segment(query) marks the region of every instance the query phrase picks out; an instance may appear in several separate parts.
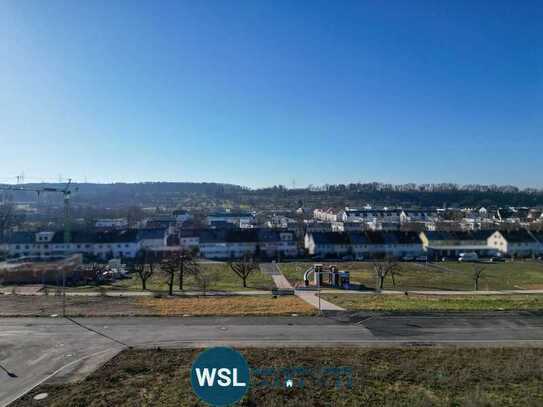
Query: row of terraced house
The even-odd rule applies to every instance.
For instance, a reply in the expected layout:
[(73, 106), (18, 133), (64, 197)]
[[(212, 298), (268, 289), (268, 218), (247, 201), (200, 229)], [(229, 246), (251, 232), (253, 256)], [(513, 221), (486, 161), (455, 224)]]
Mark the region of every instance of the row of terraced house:
[(360, 260), (384, 257), (409, 257), (427, 256), (431, 258), (454, 257), (461, 253), (474, 252), (482, 256), (492, 256), (498, 253), (513, 257), (540, 256), (543, 252), (543, 234), (524, 230), (512, 231), (492, 231), (448, 232), (436, 231), (414, 232), (392, 231), (310, 232), (306, 233), (301, 247), (294, 231), (285, 229), (253, 228), (215, 228), (171, 230), (171, 228), (148, 228), (86, 232), (72, 231), (70, 242), (64, 242), (64, 232), (17, 232), (10, 234), (0, 247), (11, 257), (54, 258), (79, 253), (102, 258), (120, 257), (133, 258), (142, 248), (153, 248), (158, 249), (170, 246), (197, 250), (203, 258), (224, 259), (238, 258), (248, 254), (263, 258), (293, 258), (306, 255), (313, 257), (330, 258), (347, 257)]
[(374, 231), (332, 232), (322, 232), (306, 233), (303, 246), (309, 255), (321, 258), (340, 258), (345, 257), (360, 260), (388, 257), (403, 258), (414, 258), (422, 256), (432, 259), (449, 258), (455, 258), (461, 253), (473, 252), (481, 256), (489, 256), (502, 255), (521, 258), (543, 255), (543, 232), (530, 232), (526, 230), (516, 231), (490, 231), (436, 232), (432, 231), (420, 232), (406, 232), (394, 231), (390, 232)]

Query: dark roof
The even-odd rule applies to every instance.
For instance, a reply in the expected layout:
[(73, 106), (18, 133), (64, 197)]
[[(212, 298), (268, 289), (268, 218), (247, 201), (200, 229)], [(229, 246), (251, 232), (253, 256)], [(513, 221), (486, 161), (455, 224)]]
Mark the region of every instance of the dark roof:
[(341, 244), (346, 245), (351, 243), (351, 240), (349, 234), (345, 232), (312, 232), (313, 241), (317, 244)]
[(500, 231), (500, 232), (505, 239), (510, 243), (518, 243), (527, 242), (532, 243), (534, 242), (534, 238), (525, 230), (518, 230), (516, 231)]
[(426, 236), (430, 242), (441, 241), (486, 241), (489, 236), (493, 233), (493, 231), (487, 230), (482, 230), (480, 231), (430, 231), (424, 232)]
[(537, 242), (543, 244), (543, 231), (539, 231), (535, 232), (532, 232), (532, 234)]
[(211, 213), (207, 216), (210, 217), (225, 217), (230, 218), (247, 217), (251, 217), (255, 216), (251, 213), (241, 212), (228, 212), (220, 213), (222, 212), (217, 212), (215, 213)]
[(163, 239), (166, 233), (166, 229), (164, 228), (145, 228), (141, 229), (137, 229), (137, 238), (138, 240), (147, 239)]
[[(137, 230), (131, 229), (127, 230), (113, 230), (93, 232), (79, 231), (71, 231), (71, 243), (105, 243), (103, 244), (112, 243), (118, 243), (137, 242)], [(56, 231), (51, 243), (58, 244), (64, 243), (64, 231)]]
[(35, 242), (35, 238), (36, 232), (31, 232), (21, 231), (19, 232), (11, 232), (9, 235), (5, 236), (4, 241), (9, 244), (30, 244)]
[(399, 216), (402, 212), (402, 210), (400, 209), (378, 210), (380, 209), (367, 209), (363, 210), (353, 209), (344, 210), (347, 215), (352, 215), (360, 217), (366, 217), (371, 214), (373, 215), (376, 214), (380, 215), (387, 214), (394, 214)]
[(317, 232), (311, 233), (316, 244), (342, 244), (369, 245), (376, 244), (380, 245), (385, 244), (420, 244), (421, 242), (419, 236), (416, 232), (406, 232), (392, 231), (388, 232), (378, 231), (357, 231), (353, 232)]

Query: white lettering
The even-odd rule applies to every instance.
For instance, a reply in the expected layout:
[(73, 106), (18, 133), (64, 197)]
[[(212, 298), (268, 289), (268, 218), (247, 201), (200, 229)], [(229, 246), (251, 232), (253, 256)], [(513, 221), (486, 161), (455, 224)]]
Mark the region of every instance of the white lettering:
[(245, 387), (246, 385), (246, 383), (242, 382), (238, 382), (237, 369), (238, 368), (234, 368), (233, 371), (233, 382), (234, 380), (233, 386), (236, 387)]
[(223, 387), (231, 386), (230, 369), (224, 368), (220, 368), (218, 371), (218, 375), (220, 379), (218, 380), (218, 384)]
[(213, 386), (215, 380), (216, 368), (211, 369), (211, 375), (208, 368), (203, 369), (203, 373), (200, 368), (195, 368), (198, 382), (200, 386), (205, 386), (206, 381), (207, 382), (207, 386)]

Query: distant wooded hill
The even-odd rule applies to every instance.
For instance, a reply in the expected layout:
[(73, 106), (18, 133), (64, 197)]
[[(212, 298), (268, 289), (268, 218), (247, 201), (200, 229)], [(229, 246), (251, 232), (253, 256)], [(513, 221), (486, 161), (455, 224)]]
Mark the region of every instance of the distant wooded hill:
[[(365, 204), (412, 207), (468, 207), (543, 206), (543, 191), (534, 189), (521, 190), (512, 186), (487, 186), (481, 185), (459, 186), (454, 184), (396, 185), (373, 183), (366, 184), (328, 185), (320, 187), (289, 189), (281, 186), (259, 189), (251, 189), (238, 185), (213, 183), (165, 182), (93, 184), (87, 183), (73, 184), (72, 188), (77, 190), (73, 196), (73, 203), (77, 204), (104, 207), (168, 205), (175, 206), (190, 199), (192, 206), (197, 205), (199, 201), (213, 202), (217, 205), (227, 202), (231, 205), (235, 205), (262, 208), (293, 209), (303, 205), (307, 207), (326, 207), (361, 206)], [(14, 191), (7, 193), (17, 201), (36, 202), (37, 194), (29, 192)], [(60, 203), (62, 198), (60, 194), (44, 193), (39, 200), (45, 203)], [(23, 188), (42, 188), (46, 187), (63, 188), (64, 184), (23, 184)]]
[[(72, 200), (74, 204), (83, 204), (101, 206), (120, 206), (165, 204), (185, 196), (196, 195), (215, 197), (219, 198), (225, 195), (240, 193), (244, 188), (236, 185), (213, 183), (164, 182), (148, 182), (144, 183), (120, 183), (106, 184), (80, 183), (71, 185), (73, 196)], [(22, 191), (8, 191), (15, 201), (36, 202), (38, 198), (37, 193)], [(53, 188), (63, 189), (66, 184), (48, 183), (21, 184), (21, 187), (30, 189)], [(47, 203), (62, 202), (62, 194), (46, 193), (40, 195), (40, 200)]]

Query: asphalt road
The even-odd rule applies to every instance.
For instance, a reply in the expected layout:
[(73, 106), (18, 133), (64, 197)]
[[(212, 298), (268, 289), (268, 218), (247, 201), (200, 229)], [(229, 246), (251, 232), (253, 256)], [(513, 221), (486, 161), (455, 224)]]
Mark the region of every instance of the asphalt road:
[(524, 313), (399, 315), (384, 315), (357, 313), (348, 314), (343, 313), (328, 317), (299, 317), (149, 318), (145, 317), (127, 318), (76, 318), (72, 320), (59, 318), (0, 318), (0, 406), (6, 405), (45, 380), (50, 379), (59, 381), (72, 379), (91, 371), (127, 346), (140, 347), (201, 347), (218, 345), (243, 346), (400, 346), (427, 345), (486, 346), (543, 346), (543, 315)]

